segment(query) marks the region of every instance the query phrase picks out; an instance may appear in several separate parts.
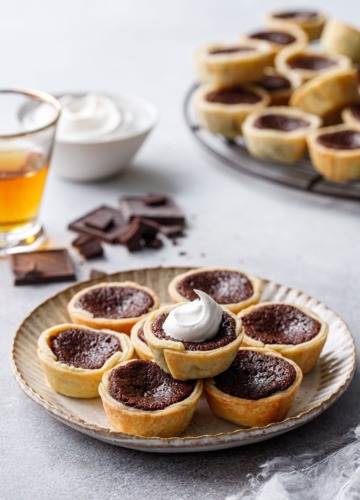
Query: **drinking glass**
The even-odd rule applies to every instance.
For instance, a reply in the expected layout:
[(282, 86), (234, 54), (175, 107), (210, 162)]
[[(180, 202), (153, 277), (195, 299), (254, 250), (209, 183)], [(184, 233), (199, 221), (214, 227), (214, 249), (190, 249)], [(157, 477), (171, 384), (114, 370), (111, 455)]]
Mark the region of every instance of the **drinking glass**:
[(43, 238), (43, 229), (38, 217), (39, 210), (43, 193), (53, 146), (56, 127), (61, 111), (60, 103), (49, 94), (32, 90), (0, 89), (0, 243), (0, 255), (32, 250), (40, 244)]

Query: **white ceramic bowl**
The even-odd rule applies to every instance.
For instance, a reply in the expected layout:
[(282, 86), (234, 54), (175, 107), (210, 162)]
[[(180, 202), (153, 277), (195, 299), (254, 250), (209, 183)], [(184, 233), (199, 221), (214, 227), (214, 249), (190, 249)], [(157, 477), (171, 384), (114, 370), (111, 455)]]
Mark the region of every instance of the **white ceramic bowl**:
[[(122, 94), (106, 94), (105, 95), (114, 101), (122, 113), (122, 121), (118, 129), (106, 136), (89, 142), (56, 139), (50, 167), (61, 177), (76, 181), (92, 181), (116, 175), (124, 170), (137, 152), (156, 123), (158, 117), (158, 113), (154, 105), (147, 101), (134, 96)], [(77, 93), (68, 93), (77, 96), (86, 95)]]

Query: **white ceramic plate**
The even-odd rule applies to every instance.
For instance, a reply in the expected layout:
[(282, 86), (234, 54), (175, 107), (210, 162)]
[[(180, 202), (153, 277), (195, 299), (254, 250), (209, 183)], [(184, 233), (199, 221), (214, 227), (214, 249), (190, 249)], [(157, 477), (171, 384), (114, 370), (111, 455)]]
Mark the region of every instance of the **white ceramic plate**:
[(123, 434), (110, 429), (100, 399), (86, 400), (68, 398), (55, 393), (48, 385), (43, 375), (36, 353), (38, 337), (43, 330), (58, 323), (69, 322), (66, 306), (73, 294), (83, 287), (102, 281), (131, 280), (153, 288), (157, 291), (163, 304), (168, 302), (167, 285), (174, 276), (186, 270), (185, 268), (152, 268), (140, 270), (121, 272), (71, 286), (38, 306), (23, 322), (15, 335), (12, 354), (12, 363), (15, 376), (20, 386), (27, 395), (53, 416), (70, 427), (111, 444), (145, 451), (160, 452), (190, 452), (222, 449), (244, 445), (268, 439), (289, 431), (306, 423), (315, 418), (328, 408), (342, 395), (349, 385), (355, 369), (355, 347), (351, 333), (341, 318), (319, 301), (301, 292), (264, 279), (263, 301), (282, 301), (306, 306), (315, 312), (329, 324), (329, 335), (317, 366), (310, 374), (306, 375), (288, 416), (284, 421), (257, 428), (242, 428), (217, 418), (211, 412), (205, 400), (201, 400), (191, 424), (181, 437), (171, 438), (145, 438)]

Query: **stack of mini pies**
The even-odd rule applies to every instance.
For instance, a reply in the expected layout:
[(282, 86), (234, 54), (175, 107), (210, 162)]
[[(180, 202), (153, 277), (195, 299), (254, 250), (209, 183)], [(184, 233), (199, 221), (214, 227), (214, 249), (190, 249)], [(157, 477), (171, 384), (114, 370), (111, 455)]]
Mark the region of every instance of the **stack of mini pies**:
[(334, 19), (327, 19), (322, 13), (306, 10), (275, 12), (265, 18), (265, 28), (240, 37), (232, 43), (210, 43), (196, 50), (194, 59), (197, 79), (200, 84), (194, 95), (194, 106), (202, 126), (211, 132), (232, 139), (242, 136), (250, 154), (258, 159), (292, 164), (298, 161), (308, 153), (315, 169), (326, 179), (337, 182), (349, 181), (360, 177), (360, 95), (359, 90), (360, 30)]

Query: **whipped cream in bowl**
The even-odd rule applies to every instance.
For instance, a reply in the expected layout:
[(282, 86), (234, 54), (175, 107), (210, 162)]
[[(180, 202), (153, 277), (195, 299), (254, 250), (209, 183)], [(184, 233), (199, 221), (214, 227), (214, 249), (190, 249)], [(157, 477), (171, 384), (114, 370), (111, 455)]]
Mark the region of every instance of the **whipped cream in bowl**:
[(163, 325), (163, 329), (166, 334), (176, 340), (192, 342), (203, 342), (212, 338), (217, 334), (221, 323), (223, 311), (221, 307), (206, 293), (199, 290), (194, 290), (200, 298), (191, 302), (182, 304), (170, 311)]
[[(55, 144), (51, 167), (59, 175), (68, 179), (89, 181), (112, 176), (124, 170), (145, 140), (157, 121), (157, 110), (152, 104), (138, 97), (122, 94), (112, 94), (96, 92), (80, 93), (68, 93), (56, 95), (62, 106), (62, 113), (57, 128)], [(26, 126), (34, 126), (47, 120), (48, 109), (40, 104), (24, 114), (22, 120)]]

